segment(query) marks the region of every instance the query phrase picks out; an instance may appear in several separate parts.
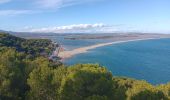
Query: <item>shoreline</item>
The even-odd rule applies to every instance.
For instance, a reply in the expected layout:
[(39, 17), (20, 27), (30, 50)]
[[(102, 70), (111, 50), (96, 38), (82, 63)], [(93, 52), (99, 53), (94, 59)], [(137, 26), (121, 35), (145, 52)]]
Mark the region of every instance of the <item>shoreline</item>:
[(116, 44), (130, 42), (137, 41), (148, 40), (157, 39), (161, 39), (164, 37), (160, 38), (145, 38), (133, 39), (125, 40), (110, 42), (97, 44), (89, 46), (78, 48), (71, 50), (67, 51), (63, 51), (58, 54), (58, 56), (62, 59), (66, 59), (71, 58), (71, 57), (76, 55), (79, 54), (85, 53), (89, 51), (90, 50), (100, 47), (111, 45)]

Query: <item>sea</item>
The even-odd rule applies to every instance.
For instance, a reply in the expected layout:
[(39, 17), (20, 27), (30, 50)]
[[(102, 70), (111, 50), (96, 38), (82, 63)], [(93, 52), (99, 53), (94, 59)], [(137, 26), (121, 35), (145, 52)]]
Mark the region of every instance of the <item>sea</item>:
[[(68, 59), (63, 59), (63, 63), (67, 65), (72, 65), (80, 63), (85, 63), (100, 64), (100, 65), (105, 67), (115, 76), (127, 77), (136, 79), (140, 80), (144, 80), (154, 85), (163, 84), (170, 82), (170, 39), (156, 39), (152, 40), (147, 40), (128, 42), (110, 45), (108, 46), (99, 47), (88, 51), (88, 52), (76, 55)], [(64, 36), (65, 35), (57, 36), (54, 35), (50, 36), (44, 36), (41, 38), (47, 38), (62, 45), (65, 50), (70, 50), (81, 47), (88, 46), (101, 43), (107, 42), (111, 42), (113, 40), (109, 39), (103, 39), (105, 40), (99, 39), (84, 39), (76, 40), (66, 39), (64, 38), (69, 36), (68, 35)]]
[[(157, 39), (153, 40), (146, 40), (129, 42), (117, 44), (113, 44), (113, 45), (96, 48), (92, 50), (90, 50), (86, 53), (79, 54), (72, 57), (64, 60), (64, 63), (68, 65), (73, 65), (79, 63), (87, 63), (100, 64), (100, 65), (105, 67), (110, 71), (111, 71), (114, 76), (119, 76), (132, 78), (141, 80), (145, 80), (150, 83), (154, 85), (168, 83), (166, 82), (170, 82), (170, 39)], [(87, 42), (82, 42), (84, 43), (86, 43)], [(81, 42), (77, 42), (80, 43), (82, 43)]]

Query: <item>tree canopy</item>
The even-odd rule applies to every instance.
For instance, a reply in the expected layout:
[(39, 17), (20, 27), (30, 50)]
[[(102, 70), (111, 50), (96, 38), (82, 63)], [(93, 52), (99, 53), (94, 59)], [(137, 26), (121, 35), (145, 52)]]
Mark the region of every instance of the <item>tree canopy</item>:
[(49, 53), (53, 53), (51, 52), (58, 46), (54, 44), (53, 44), (51, 40), (45, 39), (27, 39), (21, 38), (5, 33), (0, 33), (0, 47), (7, 47), (14, 48), (19, 52), (23, 52), (29, 54), (26, 56), (34, 56), (32, 57), (43, 55), (48, 55)]

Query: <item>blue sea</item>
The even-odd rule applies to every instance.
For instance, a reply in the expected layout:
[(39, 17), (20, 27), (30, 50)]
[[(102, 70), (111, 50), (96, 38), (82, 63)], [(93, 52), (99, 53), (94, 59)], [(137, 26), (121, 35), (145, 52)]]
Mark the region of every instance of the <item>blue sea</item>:
[[(124, 43), (116, 44), (108, 46), (100, 47), (89, 51), (89, 52), (81, 54), (76, 55), (71, 58), (64, 61), (65, 64), (70, 65), (80, 63), (97, 63), (101, 65), (106, 67), (108, 70), (112, 72), (114, 76), (121, 76), (144, 80), (148, 81), (149, 83), (156, 84), (160, 84), (170, 82), (170, 39), (158, 39), (154, 40), (148, 40), (136, 41)], [(81, 44), (81, 41), (77, 43)]]

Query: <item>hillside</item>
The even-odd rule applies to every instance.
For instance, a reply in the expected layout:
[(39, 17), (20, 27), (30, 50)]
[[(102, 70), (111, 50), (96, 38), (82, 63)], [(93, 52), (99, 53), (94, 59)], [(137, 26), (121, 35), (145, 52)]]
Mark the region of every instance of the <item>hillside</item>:
[(50, 46), (51, 42), (47, 40), (28, 40), (21, 38), (16, 37), (8, 34), (1, 34), (0, 37), (0, 70), (0, 100), (170, 100), (170, 84), (165, 84), (154, 86), (143, 80), (138, 80), (127, 78), (117, 77), (113, 76), (111, 72), (104, 67), (97, 64), (79, 64), (71, 66), (62, 65), (52, 63), (45, 57), (35, 56), (33, 60), (27, 57), (28, 54), (34, 54), (27, 51), (31, 50), (36, 53), (40, 54), (39, 49), (46, 50), (44, 45)]
[(54, 45), (51, 40), (45, 39), (27, 39), (21, 38), (5, 33), (0, 33), (0, 46), (3, 47), (8, 47), (15, 48), (17, 51), (26, 53), (26, 54), (34, 56), (44, 55), (48, 56), (47, 55), (50, 53), (55, 49), (57, 45)]

